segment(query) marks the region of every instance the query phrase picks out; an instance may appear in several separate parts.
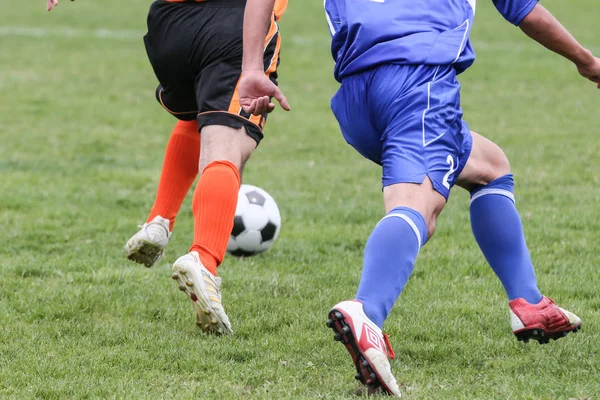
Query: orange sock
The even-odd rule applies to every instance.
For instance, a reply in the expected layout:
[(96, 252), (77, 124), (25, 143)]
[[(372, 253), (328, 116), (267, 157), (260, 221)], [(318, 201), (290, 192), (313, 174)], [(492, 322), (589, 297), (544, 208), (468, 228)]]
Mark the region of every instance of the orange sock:
[(178, 121), (174, 128), (166, 148), (161, 176), (155, 201), (147, 220), (148, 222), (158, 215), (170, 220), (170, 229), (172, 232), (176, 216), (181, 206), (198, 173), (198, 167), (200, 151), (200, 135), (198, 131), (198, 125), (196, 121)]
[(214, 161), (207, 165), (202, 174), (196, 187), (193, 198), (194, 232), (194, 241), (190, 251), (197, 251), (204, 266), (215, 276), (217, 267), (223, 260), (230, 235), (232, 230), (240, 185), (240, 174), (238, 168), (232, 163), (228, 161)]

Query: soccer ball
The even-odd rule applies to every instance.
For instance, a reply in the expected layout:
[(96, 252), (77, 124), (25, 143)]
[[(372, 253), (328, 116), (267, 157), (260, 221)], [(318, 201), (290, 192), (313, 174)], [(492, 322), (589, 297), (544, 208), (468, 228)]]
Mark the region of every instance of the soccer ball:
[(275, 201), (267, 192), (260, 188), (252, 185), (242, 184), (238, 194), (238, 201), (234, 220), (234, 224), (227, 248), (227, 252), (233, 256), (242, 257), (255, 255), (270, 248), (277, 238), (281, 228), (281, 216), (277, 205)]

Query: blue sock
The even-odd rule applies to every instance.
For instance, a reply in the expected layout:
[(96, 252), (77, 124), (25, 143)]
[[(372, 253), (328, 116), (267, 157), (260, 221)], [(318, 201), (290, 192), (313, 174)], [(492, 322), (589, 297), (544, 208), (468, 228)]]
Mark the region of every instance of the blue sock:
[(416, 211), (407, 207), (397, 207), (389, 212), (378, 224), (374, 229), (369, 238), (365, 249), (362, 275), (356, 298), (361, 301), (366, 315), (370, 319), (381, 328), (390, 311), (406, 284), (413, 270), (415, 260), (421, 247), (425, 244), (427, 237), (427, 227), (423, 216)]
[(508, 174), (497, 179), (484, 186), (479, 187), (471, 191), (471, 202), (470, 211), (472, 231), (479, 246), (485, 257), (503, 285), (510, 300), (517, 298), (523, 298), (533, 304), (537, 304), (543, 298), (537, 286), (535, 274), (526, 243), (520, 217), (516, 209), (513, 195), (514, 187), (513, 174)]

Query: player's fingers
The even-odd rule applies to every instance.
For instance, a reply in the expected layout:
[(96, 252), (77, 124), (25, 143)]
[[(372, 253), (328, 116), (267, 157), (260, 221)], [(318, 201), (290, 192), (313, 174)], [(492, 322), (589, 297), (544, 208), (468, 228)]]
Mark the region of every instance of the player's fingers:
[(276, 88), (274, 95), (275, 99), (278, 101), (282, 108), (289, 112), (291, 109), (287, 100), (287, 99), (283, 93), (279, 88)]
[(253, 114), (253, 112), (255, 108), (255, 102), (254, 100), (240, 99), (240, 103), (244, 112), (251, 114)]
[(251, 104), (246, 111), (251, 114), (256, 115), (261, 115), (261, 98), (256, 98), (251, 101)]
[(275, 104), (271, 102), (269, 102), (268, 105), (268, 111), (269, 113), (273, 111), (275, 108)]
[(267, 110), (269, 107), (269, 99), (267, 96), (263, 96), (258, 98), (257, 104), (256, 106), (256, 110), (254, 110), (254, 115), (262, 115), (267, 112)]
[(269, 104), (269, 98), (268, 96), (264, 96), (260, 98), (259, 102), (259, 106), (256, 111), (255, 115), (262, 115), (268, 112)]
[(254, 99), (250, 102), (250, 104), (251, 105), (244, 109), (247, 113), (254, 114), (257, 106), (257, 101), (258, 100)]

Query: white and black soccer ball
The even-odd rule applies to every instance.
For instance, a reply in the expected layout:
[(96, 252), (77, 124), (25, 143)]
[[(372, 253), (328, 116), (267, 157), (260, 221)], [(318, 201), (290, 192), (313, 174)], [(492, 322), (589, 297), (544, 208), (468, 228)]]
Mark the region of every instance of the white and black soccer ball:
[(270, 248), (278, 236), (281, 228), (281, 216), (277, 205), (274, 199), (267, 192), (260, 188), (252, 185), (242, 184), (239, 191), (238, 200), (234, 221), (234, 224), (227, 248), (227, 252), (233, 256), (242, 257), (255, 255)]

